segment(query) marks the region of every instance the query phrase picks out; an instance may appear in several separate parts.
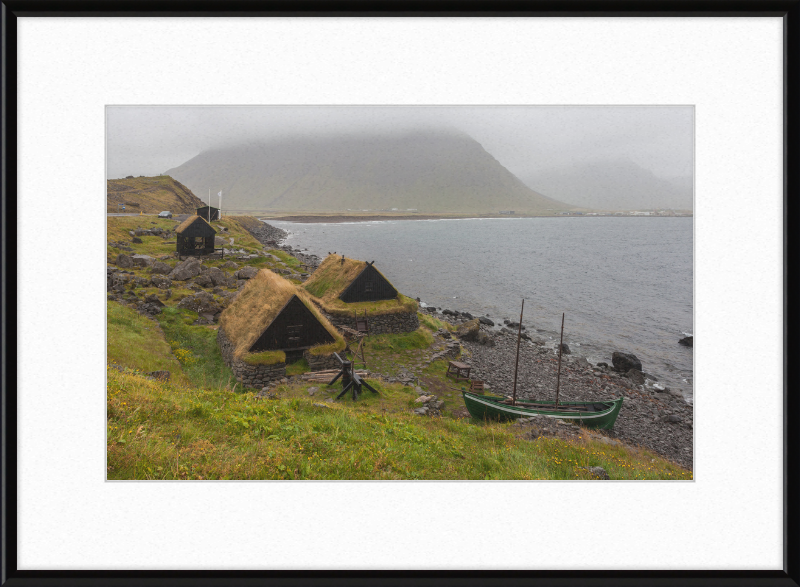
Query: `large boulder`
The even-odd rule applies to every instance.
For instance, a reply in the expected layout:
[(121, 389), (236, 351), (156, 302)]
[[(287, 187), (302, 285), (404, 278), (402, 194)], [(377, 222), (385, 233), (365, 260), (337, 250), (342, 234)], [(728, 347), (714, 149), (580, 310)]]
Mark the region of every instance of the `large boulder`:
[(169, 265), (160, 261), (155, 261), (150, 267), (151, 273), (166, 275), (172, 271), (172, 267)]
[(612, 362), (615, 370), (622, 373), (626, 373), (632, 369), (642, 371), (642, 363), (636, 356), (630, 353), (620, 352), (615, 351), (612, 355)]
[(220, 266), (221, 268), (226, 269), (237, 270), (239, 267), (237, 263), (232, 261), (227, 261)]
[(125, 268), (133, 268), (133, 260), (130, 256), (120, 253), (117, 258), (117, 262), (116, 263), (118, 267)]
[(230, 274), (217, 267), (211, 267), (206, 274), (212, 281), (214, 286), (219, 286), (232, 287), (236, 285), (236, 279)]
[(494, 326), (495, 324), (492, 320), (487, 317), (480, 317), (479, 319), (480, 323), (490, 326)]
[(160, 289), (167, 289), (171, 287), (172, 281), (167, 277), (162, 275), (153, 275), (150, 279), (151, 283), (156, 287)]
[(195, 277), (201, 273), (202, 262), (198, 259), (193, 257), (185, 260), (177, 265), (167, 276), (173, 280), (184, 281)]
[(139, 267), (147, 267), (153, 264), (153, 258), (147, 255), (137, 254), (132, 257), (133, 262), (134, 266)]
[(236, 272), (235, 274), (238, 279), (250, 279), (256, 276), (258, 272), (257, 268), (250, 266), (246, 266)]
[(206, 272), (198, 276), (194, 279), (194, 283), (202, 287), (211, 287), (213, 284), (213, 282)]
[[(570, 355), (571, 351), (569, 347), (566, 343), (561, 343), (561, 350), (563, 355)], [(558, 350), (558, 346), (557, 345), (556, 350)]]
[(145, 302), (164, 308), (165, 304), (159, 300), (156, 294), (149, 294), (145, 296)]
[(214, 315), (223, 310), (221, 305), (213, 299), (213, 297), (209, 292), (201, 291), (195, 294), (185, 297), (178, 303), (178, 307), (185, 308), (200, 314), (209, 314)]
[(472, 319), (460, 325), (456, 331), (456, 335), (463, 340), (468, 341), (474, 341), (478, 339), (478, 334), (480, 331), (480, 324), (478, 319)]
[(485, 346), (495, 346), (495, 342), (492, 336), (483, 331), (479, 331), (476, 338), (477, 342)]
[(688, 336), (679, 340), (679, 344), (689, 347), (693, 347), (693, 336)]
[(644, 374), (640, 370), (634, 369), (630, 369), (626, 374), (629, 379), (636, 385), (640, 385), (644, 384), (645, 380)]

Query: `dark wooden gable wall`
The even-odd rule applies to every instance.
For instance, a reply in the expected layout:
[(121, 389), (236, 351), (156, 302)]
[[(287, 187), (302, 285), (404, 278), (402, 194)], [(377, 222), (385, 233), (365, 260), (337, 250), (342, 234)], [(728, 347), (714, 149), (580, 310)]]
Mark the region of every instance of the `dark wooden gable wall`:
[(211, 221), (219, 220), (219, 209), (214, 207), (204, 206), (196, 210), (198, 216), (208, 221), (210, 216)]
[(384, 300), (396, 298), (398, 293), (396, 289), (375, 269), (373, 265), (368, 264), (364, 269), (342, 293), (339, 298), (346, 303)]
[(305, 348), (335, 341), (332, 336), (298, 297), (294, 294), (273, 321), (250, 348), (248, 352), (260, 352), (270, 350), (288, 350)]

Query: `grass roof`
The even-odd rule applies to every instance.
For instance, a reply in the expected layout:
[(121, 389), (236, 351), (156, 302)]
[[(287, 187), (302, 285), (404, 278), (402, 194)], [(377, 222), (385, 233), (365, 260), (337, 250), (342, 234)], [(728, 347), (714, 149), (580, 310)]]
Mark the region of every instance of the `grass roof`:
[(176, 233), (181, 233), (195, 222), (199, 220), (200, 221), (206, 224), (208, 224), (205, 219), (197, 215), (195, 215), (188, 218), (178, 226), (175, 230)]
[[(318, 268), (307, 280), (302, 286), (318, 300), (320, 304), (327, 313), (337, 315), (352, 315), (355, 310), (361, 313), (365, 311), (374, 315), (415, 312), (417, 305), (416, 301), (400, 294), (395, 299), (365, 302), (346, 303), (339, 299), (340, 295), (367, 266), (366, 262), (347, 258), (341, 263), (342, 256), (332, 254), (325, 258)], [(384, 278), (383, 274), (373, 266)]]
[(304, 304), (315, 316), (334, 339), (336, 346), (344, 347), (344, 340), (338, 332), (313, 304), (308, 293), (302, 290), (287, 280), (267, 269), (263, 269), (251, 279), (221, 315), (218, 323), (234, 346), (234, 357), (241, 359), (247, 354), (249, 349), (278, 315), (293, 295), (297, 295)]
[(304, 288), (314, 296), (326, 302), (336, 299), (366, 267), (366, 262), (345, 258), (344, 263), (340, 262), (343, 257), (332, 254), (326, 257), (316, 270), (307, 280), (304, 284)]

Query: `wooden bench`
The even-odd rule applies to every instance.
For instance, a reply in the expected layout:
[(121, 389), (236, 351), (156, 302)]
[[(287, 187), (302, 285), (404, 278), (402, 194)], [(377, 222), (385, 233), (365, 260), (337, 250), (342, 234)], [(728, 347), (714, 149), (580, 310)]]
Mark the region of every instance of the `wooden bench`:
[(462, 381), (469, 380), (471, 367), (467, 364), (456, 361), (449, 361), (446, 376), (454, 378), (457, 381)]

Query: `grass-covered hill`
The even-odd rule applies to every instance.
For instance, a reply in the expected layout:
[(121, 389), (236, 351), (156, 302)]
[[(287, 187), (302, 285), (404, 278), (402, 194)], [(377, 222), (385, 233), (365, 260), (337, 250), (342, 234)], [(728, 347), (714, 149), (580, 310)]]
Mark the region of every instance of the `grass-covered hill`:
[[(691, 473), (641, 448), (611, 442), (600, 433), (584, 429), (572, 438), (528, 438), (521, 427), (506, 423), (471, 421), (455, 384), (445, 376), (446, 361), (432, 357), (447, 342), (439, 333), (452, 327), (427, 314), (419, 313), (420, 327), (416, 332), (368, 337), (365, 346), (369, 382), (380, 394), (363, 393), (357, 401), (334, 399), (342, 387), (306, 380), (310, 367), (303, 361), (287, 366), (287, 379), (272, 388), (271, 397), (259, 397), (256, 390), (243, 387), (224, 363), (216, 343), (218, 323), (199, 320), (199, 314), (181, 302), (200, 295), (220, 306), (230, 301), (241, 285), (233, 278), (236, 268), (271, 269), (300, 284), (299, 261), (280, 250), (267, 250), (243, 228), (250, 221), (227, 216), (220, 224), (231, 247), (243, 251), (238, 257), (202, 262), (209, 269), (188, 281), (174, 281), (164, 289), (165, 275), (152, 272), (153, 266), (115, 267), (120, 254), (145, 254), (159, 259), (159, 263), (175, 267), (174, 240), (160, 235), (175, 228), (176, 222), (148, 217), (109, 217), (107, 252), (109, 275), (125, 276), (123, 291), (110, 290), (107, 305), (107, 478), (111, 479), (594, 479), (589, 467), (602, 467), (612, 479), (691, 479)], [(433, 417), (416, 415), (420, 391), (444, 403)], [(155, 298), (164, 306), (151, 318), (137, 312), (146, 299)], [(211, 286), (203, 276), (228, 272), (231, 279)], [(162, 234), (142, 234), (134, 240), (130, 230), (158, 227)], [(158, 371), (169, 371), (168, 381), (157, 380), (147, 374)], [(410, 372), (417, 378), (420, 388), (402, 383)]]
[(548, 208), (563, 209), (570, 207), (533, 191), (504, 167), (476, 141), (463, 133), (444, 131), (419, 131), (393, 135), (347, 135), (282, 138), (206, 151), (167, 172), (194, 190), (201, 190), (210, 185), (222, 188), (228, 208), (241, 210), (327, 212), (395, 210), (401, 212), (412, 209), (420, 213), (497, 213), (508, 209), (517, 212), (546, 213)]
[(120, 205), (126, 205), (125, 212), (141, 212), (147, 214), (158, 213), (162, 211), (170, 211), (174, 214), (194, 214), (197, 208), (208, 204), (194, 195), (188, 188), (168, 175), (152, 177), (134, 177), (107, 180), (107, 212), (121, 212)]

